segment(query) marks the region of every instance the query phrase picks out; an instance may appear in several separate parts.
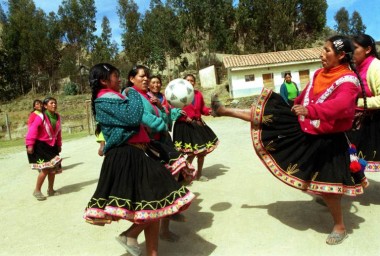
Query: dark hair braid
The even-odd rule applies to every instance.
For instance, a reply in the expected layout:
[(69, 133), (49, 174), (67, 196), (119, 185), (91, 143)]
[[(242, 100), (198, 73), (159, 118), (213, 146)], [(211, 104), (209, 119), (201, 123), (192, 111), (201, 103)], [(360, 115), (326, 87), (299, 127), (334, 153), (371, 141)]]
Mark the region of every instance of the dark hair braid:
[(90, 69), (89, 76), (89, 82), (91, 89), (92, 94), (91, 103), (92, 110), (94, 117), (96, 116), (95, 103), (95, 99), (96, 99), (99, 92), (102, 88), (102, 84), (101, 84), (100, 80), (109, 80), (111, 76), (112, 72), (113, 73), (121, 74), (117, 68), (110, 64), (106, 63), (100, 63), (95, 65)]
[(367, 101), (365, 89), (364, 84), (360, 75), (357, 70), (352, 57), (352, 53), (350, 53), (349, 55), (348, 53), (349, 65), (351, 69), (356, 75), (359, 81), (362, 93), (362, 95), (364, 103), (364, 111), (368, 110), (367, 109)]
[(358, 72), (355, 67), (355, 65), (353, 61), (353, 57), (354, 47), (351, 41), (348, 37), (340, 35), (336, 35), (331, 37), (327, 40), (331, 42), (333, 46), (333, 50), (337, 53), (343, 52), (345, 53), (345, 57), (341, 60), (341, 63), (348, 63), (351, 69), (356, 75), (359, 81), (361, 87), (363, 99), (364, 101), (364, 110), (368, 109), (367, 108), (367, 102), (365, 90), (364, 85), (360, 76)]

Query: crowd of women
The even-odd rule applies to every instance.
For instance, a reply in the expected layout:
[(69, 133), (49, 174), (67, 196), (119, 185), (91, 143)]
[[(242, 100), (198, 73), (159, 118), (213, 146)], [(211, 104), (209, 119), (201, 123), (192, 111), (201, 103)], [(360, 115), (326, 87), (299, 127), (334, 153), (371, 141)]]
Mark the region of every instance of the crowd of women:
[[(104, 156), (97, 187), (85, 210), (84, 217), (87, 222), (96, 225), (102, 225), (121, 220), (129, 220), (133, 224), (115, 238), (131, 255), (141, 255), (142, 251), (137, 242), (138, 235), (144, 231), (147, 255), (158, 255), (158, 238), (173, 242), (178, 240), (178, 236), (169, 230), (169, 220), (185, 221), (185, 217), (180, 213), (188, 208), (195, 196), (186, 187), (194, 180), (205, 181), (209, 180), (202, 173), (205, 156), (213, 151), (219, 143), (217, 136), (203, 120), (201, 115), (227, 116), (241, 119), (250, 122), (255, 151), (269, 171), (286, 184), (322, 197), (332, 216), (334, 225), (326, 241), (329, 245), (340, 244), (347, 236), (341, 206), (342, 195), (354, 196), (362, 193), (368, 185), (364, 170), (370, 171), (379, 170), (380, 116), (380, 63), (373, 38), (367, 35), (358, 35), (352, 39), (342, 36), (334, 36), (326, 40), (321, 54), (322, 68), (316, 71), (308, 85), (301, 93), (296, 84), (291, 81), (291, 74), (287, 72), (280, 94), (264, 88), (256, 103), (249, 109), (226, 108), (219, 101), (217, 95), (213, 95), (211, 108), (206, 107), (202, 93), (196, 89), (193, 102), (182, 109), (172, 107), (161, 92), (162, 82), (160, 76), (151, 76), (150, 71), (146, 66), (139, 65), (130, 70), (125, 88), (121, 87), (120, 70), (108, 63), (95, 64), (90, 70), (89, 81), (92, 94), (92, 111), (97, 123), (96, 133), (100, 142), (99, 155)], [(29, 118), (26, 143), (29, 162), (39, 173), (33, 195), (39, 200), (45, 200), (46, 196), (40, 191), (44, 180), (48, 175), (48, 196), (59, 195), (53, 188), (55, 175), (61, 171), (61, 122), (57, 111), (57, 101), (52, 97), (33, 103), (34, 109)], [(189, 74), (183, 77), (195, 87), (195, 75)], [(197, 157), (197, 169), (191, 164)]]

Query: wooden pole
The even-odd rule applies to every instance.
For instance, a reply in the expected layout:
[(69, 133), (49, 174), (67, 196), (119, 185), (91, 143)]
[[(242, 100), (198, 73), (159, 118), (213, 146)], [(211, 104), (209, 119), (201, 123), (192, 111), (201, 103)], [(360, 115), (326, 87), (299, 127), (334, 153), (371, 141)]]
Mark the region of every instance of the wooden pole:
[(13, 139), (11, 137), (10, 125), (8, 115), (6, 112), (6, 118), (5, 122), (6, 120), (6, 124), (9, 140)]
[(90, 136), (91, 132), (91, 127), (90, 120), (91, 116), (90, 118), (89, 107), (89, 103), (92, 101), (88, 100), (87, 100), (85, 101), (86, 109), (87, 122), (88, 128), (88, 133)]

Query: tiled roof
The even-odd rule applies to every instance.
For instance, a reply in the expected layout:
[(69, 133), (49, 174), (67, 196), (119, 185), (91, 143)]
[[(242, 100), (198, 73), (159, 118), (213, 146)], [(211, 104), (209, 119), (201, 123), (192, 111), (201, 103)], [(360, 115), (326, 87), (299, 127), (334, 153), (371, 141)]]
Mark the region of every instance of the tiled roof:
[(316, 61), (320, 59), (320, 55), (322, 50), (322, 47), (316, 48), (300, 49), (294, 50), (263, 53), (244, 55), (234, 55), (223, 58), (223, 63), (226, 68), (242, 67), (251, 66), (258, 66), (276, 64), (294, 62)]

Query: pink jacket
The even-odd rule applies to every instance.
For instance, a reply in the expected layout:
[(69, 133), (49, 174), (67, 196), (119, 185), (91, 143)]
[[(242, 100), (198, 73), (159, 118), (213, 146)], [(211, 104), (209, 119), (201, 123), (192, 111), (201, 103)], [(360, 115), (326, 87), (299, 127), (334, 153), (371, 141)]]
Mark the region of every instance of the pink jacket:
[(25, 141), (27, 146), (34, 146), (36, 140), (42, 141), (51, 146), (55, 146), (56, 145), (62, 147), (61, 126), (61, 118), (57, 113), (58, 119), (56, 123), (56, 128), (54, 131), (47, 115), (40, 113), (29, 126)]
[[(196, 90), (194, 90), (194, 99), (192, 103), (182, 109), (186, 112), (187, 116), (188, 117), (194, 120), (198, 120), (200, 119), (202, 115), (208, 116), (211, 109), (206, 106), (204, 101), (203, 96), (200, 91)], [(186, 120), (186, 116), (182, 116), (177, 119), (177, 121), (184, 121)]]
[(333, 84), (324, 91), (314, 95), (313, 90), (313, 83), (315, 78), (321, 70), (321, 69), (315, 73), (313, 78), (308, 85), (303, 91), (295, 100), (295, 104), (301, 104), (307, 108), (309, 114), (306, 116), (299, 116), (298, 119), (303, 131), (310, 134), (324, 134), (342, 132), (349, 130), (352, 126), (355, 112), (356, 100), (359, 90), (359, 81), (355, 75), (343, 75)]

